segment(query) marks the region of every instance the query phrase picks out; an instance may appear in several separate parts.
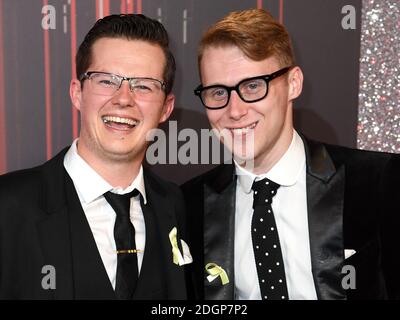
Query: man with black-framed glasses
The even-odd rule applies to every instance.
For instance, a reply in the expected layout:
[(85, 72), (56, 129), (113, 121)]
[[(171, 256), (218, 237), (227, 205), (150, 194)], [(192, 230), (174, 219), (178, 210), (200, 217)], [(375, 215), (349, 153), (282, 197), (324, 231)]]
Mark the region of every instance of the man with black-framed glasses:
[(147, 135), (162, 122), (167, 120), (174, 108), (174, 96), (172, 90), (175, 72), (175, 60), (169, 48), (167, 32), (160, 22), (141, 15), (129, 14), (108, 16), (97, 21), (80, 45), (76, 58), (76, 78), (70, 82), (70, 95), (73, 106), (80, 111), (81, 127), (79, 138), (42, 166), (5, 175), (0, 178), (0, 299), (86, 299), (157, 300), (186, 299), (185, 267), (191, 262), (190, 250), (185, 240), (184, 201), (179, 188), (148, 171), (142, 164), (149, 141)]
[(400, 261), (394, 254), (399, 225), (399, 205), (395, 202), (399, 195), (400, 160), (396, 155), (355, 150), (312, 141), (297, 132), (293, 126), (293, 102), (301, 94), (303, 83), (303, 72), (296, 64), (288, 31), (264, 10), (254, 9), (231, 13), (208, 29), (201, 39), (198, 54), (198, 61), (201, 83), (194, 91), (205, 108), (210, 124), (225, 145), (233, 153), (234, 163), (223, 164), (183, 185), (190, 221), (189, 232), (194, 260), (196, 297), (200, 299), (274, 300), (359, 299), (400, 299)]

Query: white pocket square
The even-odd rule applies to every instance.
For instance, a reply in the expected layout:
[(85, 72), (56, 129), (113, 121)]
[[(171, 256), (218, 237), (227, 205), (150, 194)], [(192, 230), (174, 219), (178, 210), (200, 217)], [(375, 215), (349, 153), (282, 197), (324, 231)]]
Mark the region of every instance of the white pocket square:
[(345, 249), (344, 252), (344, 258), (347, 259), (356, 253), (356, 251), (352, 249)]
[(193, 259), (191, 255), (189, 247), (184, 240), (181, 239), (181, 242), (183, 254), (183, 264), (189, 264), (193, 262)]

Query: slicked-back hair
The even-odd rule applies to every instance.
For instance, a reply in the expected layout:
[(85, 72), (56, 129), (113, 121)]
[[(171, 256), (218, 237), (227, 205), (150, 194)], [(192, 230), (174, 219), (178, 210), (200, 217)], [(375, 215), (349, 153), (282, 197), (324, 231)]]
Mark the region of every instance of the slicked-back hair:
[(145, 16), (141, 14), (120, 14), (116, 15), (110, 15), (98, 20), (87, 34), (79, 47), (76, 57), (76, 73), (78, 77), (87, 71), (92, 61), (92, 48), (94, 43), (101, 38), (117, 38), (129, 40), (137, 40), (146, 41), (152, 44), (159, 45), (163, 51), (166, 59), (166, 63), (164, 67), (163, 80), (166, 85), (166, 94), (170, 93), (172, 89), (174, 81), (176, 66), (174, 57), (169, 47), (169, 39), (168, 34), (163, 25), (158, 21)]

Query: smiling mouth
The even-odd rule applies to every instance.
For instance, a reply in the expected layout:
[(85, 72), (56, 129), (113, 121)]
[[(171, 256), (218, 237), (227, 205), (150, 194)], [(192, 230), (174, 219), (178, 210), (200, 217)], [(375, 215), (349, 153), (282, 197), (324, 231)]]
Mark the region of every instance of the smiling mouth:
[(239, 128), (228, 128), (232, 133), (234, 135), (243, 135), (249, 133), (249, 131), (254, 129), (256, 126), (258, 122), (258, 121), (253, 123), (248, 126)]
[(103, 123), (109, 127), (120, 130), (126, 130), (131, 129), (138, 125), (139, 121), (128, 118), (112, 116), (103, 116), (102, 119)]

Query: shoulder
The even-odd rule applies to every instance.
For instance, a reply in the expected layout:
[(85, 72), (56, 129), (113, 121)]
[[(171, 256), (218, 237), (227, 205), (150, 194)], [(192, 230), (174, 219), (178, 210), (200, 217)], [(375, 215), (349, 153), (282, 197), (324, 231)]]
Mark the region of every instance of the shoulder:
[(53, 158), (43, 164), (36, 167), (11, 172), (0, 176), (0, 201), (3, 205), (1, 206), (4, 210), (7, 206), (20, 208), (24, 206), (34, 206), (44, 199), (42, 199), (43, 190), (46, 186), (48, 189), (50, 184), (54, 189), (54, 184), (49, 183), (49, 181), (57, 180), (57, 173), (59, 174), (63, 168), (63, 158), (66, 149), (65, 149)]
[(23, 194), (28, 195), (38, 189), (40, 185), (41, 170), (41, 166), (38, 167), (11, 172), (0, 176), (0, 199), (6, 199), (8, 195), (19, 194)]
[(361, 180), (374, 178), (377, 179), (386, 179), (388, 175), (391, 175), (393, 171), (400, 168), (399, 155), (389, 153), (372, 151), (353, 149), (339, 146), (327, 145), (326, 147), (336, 167), (345, 166), (347, 174), (347, 176), (353, 176)]
[(308, 162), (312, 158), (312, 154), (316, 149), (321, 154), (325, 153), (332, 161), (335, 167), (338, 168), (344, 164), (348, 169), (354, 169), (358, 171), (367, 171), (371, 170), (374, 171), (386, 168), (389, 163), (393, 161), (398, 161), (399, 155), (384, 152), (370, 151), (352, 148), (336, 145), (305, 139), (305, 145)]
[(334, 158), (338, 160), (350, 162), (359, 162), (367, 160), (372, 161), (378, 163), (383, 163), (388, 161), (395, 155), (390, 153), (374, 151), (363, 150), (352, 148), (341, 146), (328, 144), (324, 144), (327, 149), (329, 154)]
[(45, 175), (48, 177), (61, 170), (63, 170), (63, 161), (65, 154), (69, 148), (68, 146), (62, 150), (55, 156), (41, 165), (32, 168), (15, 171), (5, 174), (0, 176), (0, 194), (3, 194), (5, 192), (14, 192), (20, 190), (20, 192), (25, 191), (19, 188), (33, 188), (38, 186)]
[(40, 196), (42, 187), (41, 180), (40, 168), (32, 168), (13, 172), (0, 176), (0, 201), (1, 205), (0, 214), (0, 225), (7, 226), (12, 229), (15, 223), (25, 223), (26, 219), (36, 208), (40, 207), (41, 198)]

